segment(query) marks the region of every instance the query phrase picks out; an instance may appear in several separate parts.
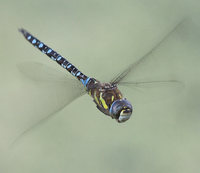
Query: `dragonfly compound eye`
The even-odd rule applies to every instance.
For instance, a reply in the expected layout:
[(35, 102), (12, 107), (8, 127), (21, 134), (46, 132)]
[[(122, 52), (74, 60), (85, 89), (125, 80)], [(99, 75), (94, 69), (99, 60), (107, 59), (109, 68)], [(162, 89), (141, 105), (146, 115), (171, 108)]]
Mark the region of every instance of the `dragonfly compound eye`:
[(117, 100), (113, 102), (110, 108), (110, 112), (111, 116), (119, 122), (119, 123), (124, 122), (129, 119), (132, 113), (132, 106), (130, 102), (125, 99), (119, 99), (121, 100)]

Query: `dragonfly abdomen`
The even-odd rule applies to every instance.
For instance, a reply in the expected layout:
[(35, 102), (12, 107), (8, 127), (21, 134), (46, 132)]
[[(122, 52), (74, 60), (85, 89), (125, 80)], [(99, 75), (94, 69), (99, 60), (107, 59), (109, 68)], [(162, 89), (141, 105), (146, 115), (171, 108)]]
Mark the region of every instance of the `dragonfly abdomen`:
[(90, 78), (85, 75), (77, 69), (74, 65), (69, 62), (63, 57), (55, 51), (46, 45), (35, 37), (25, 30), (23, 29), (19, 29), (19, 30), (24, 36), (34, 47), (38, 48), (38, 49), (60, 65), (74, 76), (80, 81), (81, 81), (85, 87)]

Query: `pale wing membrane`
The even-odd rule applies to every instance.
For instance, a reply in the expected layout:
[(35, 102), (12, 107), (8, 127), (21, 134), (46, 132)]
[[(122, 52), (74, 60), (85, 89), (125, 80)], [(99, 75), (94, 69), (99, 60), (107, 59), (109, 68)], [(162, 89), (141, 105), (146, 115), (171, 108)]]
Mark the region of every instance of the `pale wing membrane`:
[[(16, 138), (15, 142), (24, 135), (31, 130), (52, 117), (57, 112), (63, 109), (67, 105), (77, 98), (86, 93), (85, 89), (78, 80), (71, 79), (66, 75), (60, 71), (59, 72), (54, 69), (47, 66), (43, 64), (30, 62), (28, 63), (23, 63), (18, 66), (19, 70), (28, 78), (29, 87), (23, 87), (23, 93), (21, 96), (21, 104), (22, 108), (20, 109), (23, 116), (25, 125), (24, 130), (21, 135)], [(68, 116), (70, 115), (65, 115)]]
[[(148, 66), (148, 61), (152, 61), (153, 60), (149, 60), (153, 53), (157, 51), (165, 41), (179, 29), (180, 29), (182, 25), (185, 20), (183, 20), (177, 24), (168, 34), (163, 37), (163, 39), (156, 44), (153, 48), (142, 57), (138, 60), (132, 64), (126, 69), (111, 80), (111, 83), (116, 84), (122, 82), (120, 81), (124, 81), (131, 75), (132, 77), (135, 72), (136, 71), (141, 71), (140, 66), (146, 65), (147, 64)], [(154, 58), (153, 61), (155, 61)], [(154, 68), (156, 68), (155, 66)]]
[[(165, 80), (161, 81), (148, 81), (142, 82), (144, 81), (136, 82), (121, 82), (120, 85), (123, 92), (124, 93), (126, 93), (126, 97), (134, 104), (140, 104), (152, 102), (161, 101), (178, 95), (184, 87), (184, 85), (182, 82), (175, 80)], [(125, 86), (125, 88), (122, 87)], [(131, 98), (130, 96), (131, 94)]]
[(83, 87), (78, 83), (80, 82), (73, 80), (75, 79), (68, 75), (68, 72), (67, 75), (65, 70), (63, 73), (63, 71), (55, 69), (44, 64), (38, 62), (30, 61), (28, 62), (24, 62), (20, 64), (17, 65), (20, 72), (24, 75), (31, 79), (35, 81), (39, 81), (43, 83), (47, 81), (52, 82), (52, 83), (57, 81), (60, 82), (67, 82), (67, 80), (72, 80), (75, 85), (78, 85), (83, 89)]

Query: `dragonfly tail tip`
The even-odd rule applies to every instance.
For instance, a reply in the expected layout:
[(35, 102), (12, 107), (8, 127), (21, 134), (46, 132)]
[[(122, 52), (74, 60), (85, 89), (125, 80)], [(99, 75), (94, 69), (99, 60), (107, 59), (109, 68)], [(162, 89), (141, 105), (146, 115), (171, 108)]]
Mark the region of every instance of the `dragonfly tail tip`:
[(27, 31), (22, 28), (18, 28), (18, 31), (23, 34), (27, 33), (25, 32)]

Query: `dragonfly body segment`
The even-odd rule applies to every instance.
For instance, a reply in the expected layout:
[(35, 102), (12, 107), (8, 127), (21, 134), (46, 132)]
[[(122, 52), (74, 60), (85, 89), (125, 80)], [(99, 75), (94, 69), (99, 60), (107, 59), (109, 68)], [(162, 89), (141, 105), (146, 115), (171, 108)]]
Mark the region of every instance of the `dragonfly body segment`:
[(26, 40), (27, 40), (34, 46), (53, 60), (55, 61), (74, 76), (84, 85), (85, 89), (87, 92), (93, 99), (98, 109), (103, 113), (118, 121), (119, 122), (124, 122), (129, 119), (132, 113), (132, 107), (131, 103), (124, 98), (123, 98), (122, 94), (118, 88), (117, 87), (117, 83), (102, 83), (99, 81), (93, 78), (91, 78), (85, 75), (77, 69), (74, 65), (69, 62), (55, 51), (46, 45), (35, 37), (25, 30), (23, 29), (18, 30), (23, 34)]

